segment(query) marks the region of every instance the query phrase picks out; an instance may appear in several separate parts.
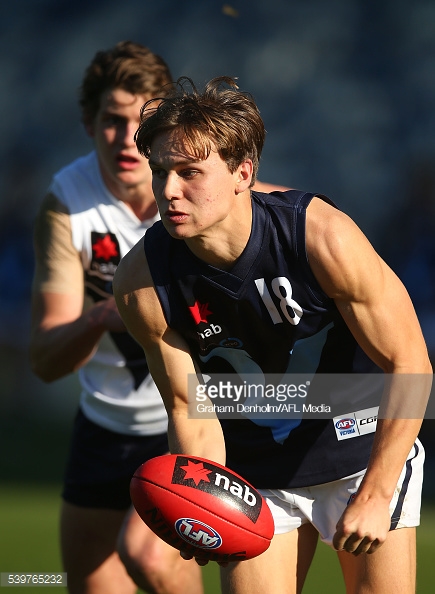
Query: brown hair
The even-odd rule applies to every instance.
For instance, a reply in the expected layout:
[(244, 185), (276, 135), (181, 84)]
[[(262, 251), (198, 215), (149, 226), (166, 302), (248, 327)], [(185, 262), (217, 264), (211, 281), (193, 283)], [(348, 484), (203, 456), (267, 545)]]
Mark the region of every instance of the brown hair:
[(202, 93), (198, 92), (190, 77), (181, 77), (177, 81), (174, 89), (168, 96), (149, 100), (141, 109), (141, 122), (135, 138), (139, 152), (149, 158), (151, 144), (158, 134), (179, 128), (184, 141), (197, 159), (202, 160), (207, 158), (211, 150), (215, 149), (233, 173), (244, 160), (251, 159), (253, 164), (252, 186), (255, 181), (265, 137), (265, 129), (258, 107), (250, 94), (238, 90), (235, 80), (229, 77), (217, 77), (207, 83)]
[(86, 70), (79, 92), (79, 102), (82, 112), (82, 121), (86, 124), (92, 123), (99, 109), (101, 96), (105, 90), (113, 88), (120, 88), (134, 95), (145, 95), (153, 97), (159, 94), (165, 95), (171, 87), (172, 77), (168, 66), (163, 59), (144, 46), (130, 41), (124, 41), (118, 43), (110, 49), (97, 52)]

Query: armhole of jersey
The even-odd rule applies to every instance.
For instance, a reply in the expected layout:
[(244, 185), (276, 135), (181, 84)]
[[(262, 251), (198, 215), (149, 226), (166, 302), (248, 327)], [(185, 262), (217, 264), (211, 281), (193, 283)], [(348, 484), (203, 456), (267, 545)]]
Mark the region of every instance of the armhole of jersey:
[(168, 267), (163, 266), (162, 263), (169, 263), (170, 241), (170, 237), (164, 238), (159, 245), (158, 253), (153, 249), (152, 240), (159, 235), (162, 236), (163, 225), (159, 220), (155, 224), (146, 231), (143, 242), (145, 254), (150, 272), (155, 288), (158, 297), (168, 326), (171, 326), (171, 312), (169, 300), (168, 289), (170, 280)]
[(295, 235), (295, 242), (297, 253), (297, 261), (304, 269), (308, 276), (309, 281), (307, 287), (315, 298), (320, 302), (331, 301), (330, 297), (328, 297), (319, 284), (313, 273), (307, 256), (305, 239), (306, 229), (306, 210), (313, 198), (316, 197), (337, 208), (336, 204), (326, 196), (322, 194), (314, 193), (300, 192), (300, 196), (295, 200), (296, 211), (294, 227)]

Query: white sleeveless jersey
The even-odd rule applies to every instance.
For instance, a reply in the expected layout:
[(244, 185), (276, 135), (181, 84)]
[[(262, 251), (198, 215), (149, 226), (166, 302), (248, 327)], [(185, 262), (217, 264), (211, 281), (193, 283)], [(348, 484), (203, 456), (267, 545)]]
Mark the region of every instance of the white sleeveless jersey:
[[(119, 261), (140, 239), (148, 228), (158, 219), (158, 215), (151, 219), (141, 222), (128, 207), (109, 192), (103, 182), (98, 164), (95, 151), (78, 159), (54, 175), (49, 191), (65, 208), (63, 214), (69, 218), (71, 238), (64, 241), (72, 241), (73, 247), (80, 256), (84, 272), (85, 288), (85, 309), (94, 302), (112, 295), (112, 279)], [(104, 333), (93, 358), (79, 370), (79, 379), (83, 389), (80, 404), (85, 415), (92, 421), (110, 430), (125, 434), (151, 435), (165, 432), (167, 428), (167, 418), (161, 397), (148, 371), (142, 349), (129, 334)], [(57, 266), (63, 266), (65, 262), (60, 257)]]

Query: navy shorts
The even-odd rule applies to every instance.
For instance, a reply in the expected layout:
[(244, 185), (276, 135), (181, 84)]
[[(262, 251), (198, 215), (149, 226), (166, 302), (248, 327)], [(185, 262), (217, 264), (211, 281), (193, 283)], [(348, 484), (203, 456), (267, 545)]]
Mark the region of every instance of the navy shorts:
[(74, 420), (73, 431), (69, 455), (66, 468), (62, 496), (66, 502), (83, 507), (123, 510), (128, 508), (131, 504), (129, 489), (130, 481), (134, 472), (139, 466), (150, 458), (168, 453), (169, 449), (166, 433), (149, 436), (135, 436), (119, 434), (103, 428), (87, 419), (80, 409)]

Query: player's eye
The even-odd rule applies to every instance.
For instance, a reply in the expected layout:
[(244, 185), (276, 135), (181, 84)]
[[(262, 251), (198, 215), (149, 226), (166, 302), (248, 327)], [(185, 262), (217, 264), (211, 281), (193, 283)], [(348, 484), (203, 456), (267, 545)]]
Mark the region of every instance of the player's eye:
[(182, 177), (186, 179), (191, 179), (195, 177), (199, 172), (197, 170), (191, 169), (184, 169), (179, 173), (180, 177)]
[(157, 178), (158, 179), (164, 179), (166, 176), (166, 171), (163, 169), (156, 168), (152, 168), (152, 176)]
[(121, 124), (123, 119), (116, 115), (110, 114), (108, 114), (103, 117), (103, 123), (107, 126), (116, 126)]

